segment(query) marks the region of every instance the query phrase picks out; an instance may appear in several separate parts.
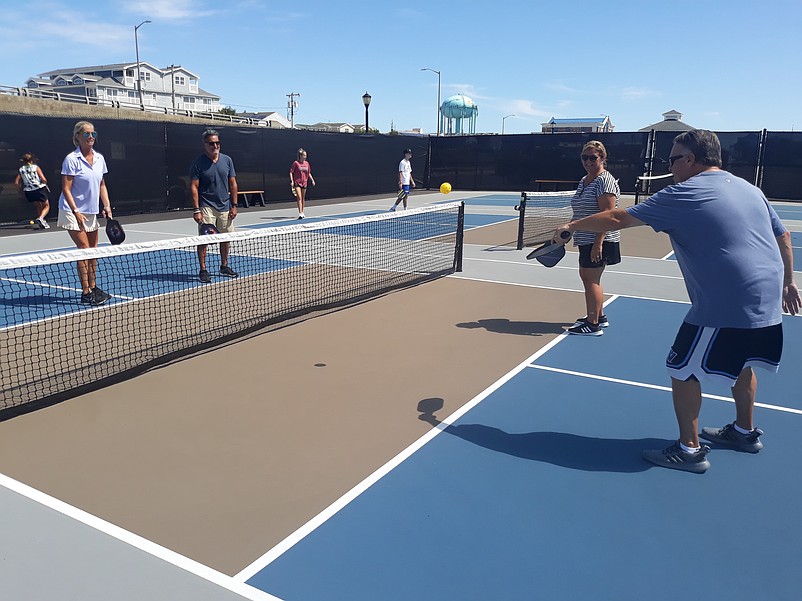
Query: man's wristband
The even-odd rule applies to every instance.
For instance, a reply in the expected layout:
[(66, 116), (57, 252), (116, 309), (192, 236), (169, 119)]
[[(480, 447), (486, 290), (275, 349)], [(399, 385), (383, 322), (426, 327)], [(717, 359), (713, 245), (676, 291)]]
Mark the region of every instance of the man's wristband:
[(203, 211), (199, 208), (195, 208), (193, 211), (193, 214), (201, 214), (202, 212)]

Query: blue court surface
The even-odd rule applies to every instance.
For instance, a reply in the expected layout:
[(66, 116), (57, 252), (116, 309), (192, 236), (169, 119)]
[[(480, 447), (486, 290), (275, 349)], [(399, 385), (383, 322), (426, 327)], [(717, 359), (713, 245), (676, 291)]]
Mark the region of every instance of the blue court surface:
[[(611, 325), (601, 338), (567, 337), (524, 363), (474, 401), (469, 411), (440, 423), (438, 398), (419, 400), (420, 418), (440, 426), (436, 435), (425, 438), (351, 500), (328, 512), (319, 525), (303, 530), (237, 576), (252, 585), (288, 601), (331, 599), (386, 601), (532, 599), (596, 600), (705, 598), (790, 600), (799, 598), (799, 556), (802, 527), (797, 508), (802, 491), (796, 460), (802, 455), (800, 383), (802, 319), (785, 317), (786, 348), (780, 374), (759, 371), (758, 402), (774, 407), (756, 407), (756, 422), (765, 432), (765, 449), (756, 455), (715, 448), (710, 455), (712, 467), (704, 476), (655, 467), (641, 459), (641, 450), (667, 446), (677, 435), (664, 359), (688, 304), (618, 298), (606, 307)], [(720, 426), (733, 420), (735, 406), (722, 398), (705, 398), (701, 424)], [(711, 395), (728, 395), (726, 390), (704, 390)]]

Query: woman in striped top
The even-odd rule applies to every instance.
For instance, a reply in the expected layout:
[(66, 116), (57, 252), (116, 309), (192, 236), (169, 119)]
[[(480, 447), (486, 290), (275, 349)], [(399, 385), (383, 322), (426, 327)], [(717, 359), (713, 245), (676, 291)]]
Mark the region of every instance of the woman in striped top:
[[(601, 277), (606, 265), (613, 265), (620, 262), (620, 231), (616, 230), (598, 234), (590, 232), (578, 231), (574, 233), (574, 244), (579, 250), (579, 273), (584, 287), (587, 312), (585, 317), (579, 318), (573, 326), (567, 330), (569, 334), (598, 336), (603, 334), (602, 328), (609, 326), (607, 318), (603, 313), (603, 290), (601, 284)], [(589, 141), (583, 146), (580, 158), (586, 174), (582, 179), (572, 200), (573, 221), (602, 211), (617, 208), (620, 190), (617, 180), (605, 169), (607, 154), (604, 145), (598, 141)]]

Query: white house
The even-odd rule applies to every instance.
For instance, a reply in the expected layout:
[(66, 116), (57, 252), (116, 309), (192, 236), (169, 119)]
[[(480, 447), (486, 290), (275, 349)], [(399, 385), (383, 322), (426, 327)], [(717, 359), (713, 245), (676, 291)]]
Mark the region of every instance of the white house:
[(252, 119), (260, 126), (265, 127), (279, 129), (288, 129), (292, 127), (288, 119), (276, 112), (263, 112), (261, 113), (244, 113), (238, 114), (238, 116), (245, 117)]
[(542, 128), (542, 133), (606, 133), (611, 132), (615, 129), (608, 115), (603, 117), (562, 119), (551, 118), (548, 122), (541, 124)]
[[(137, 86), (137, 62), (53, 70), (28, 79), (25, 86), (30, 90), (37, 89), (98, 99), (130, 105), (140, 106), (139, 90)], [(220, 110), (220, 97), (205, 91), (199, 87), (199, 77), (194, 73), (180, 66), (158, 68), (146, 62), (139, 62), (142, 99), (140, 103), (147, 107), (182, 109), (202, 112), (216, 112)]]

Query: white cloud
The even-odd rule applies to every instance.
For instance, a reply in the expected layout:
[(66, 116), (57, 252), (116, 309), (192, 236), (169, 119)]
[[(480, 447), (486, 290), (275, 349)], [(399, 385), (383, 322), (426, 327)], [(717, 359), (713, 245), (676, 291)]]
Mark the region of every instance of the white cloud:
[(620, 91), (621, 98), (625, 100), (637, 100), (648, 97), (659, 96), (659, 92), (648, 88), (630, 86), (622, 88)]
[(199, 2), (192, 0), (128, 0), (122, 4), (123, 9), (129, 12), (137, 14), (149, 19), (165, 21), (174, 20), (181, 20), (202, 17), (213, 15), (217, 11), (211, 10), (200, 10), (198, 7)]
[(538, 118), (547, 118), (552, 115), (544, 109), (537, 107), (532, 101), (524, 99), (514, 99), (504, 102), (504, 111), (508, 111), (518, 117), (524, 118), (529, 117)]

